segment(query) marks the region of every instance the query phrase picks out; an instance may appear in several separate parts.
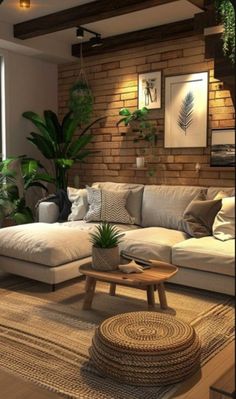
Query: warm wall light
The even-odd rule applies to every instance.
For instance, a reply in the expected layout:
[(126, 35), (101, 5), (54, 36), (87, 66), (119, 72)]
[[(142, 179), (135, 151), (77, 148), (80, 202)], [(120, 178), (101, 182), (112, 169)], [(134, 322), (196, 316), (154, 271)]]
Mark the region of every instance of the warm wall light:
[(20, 7), (23, 8), (30, 8), (30, 0), (20, 0)]

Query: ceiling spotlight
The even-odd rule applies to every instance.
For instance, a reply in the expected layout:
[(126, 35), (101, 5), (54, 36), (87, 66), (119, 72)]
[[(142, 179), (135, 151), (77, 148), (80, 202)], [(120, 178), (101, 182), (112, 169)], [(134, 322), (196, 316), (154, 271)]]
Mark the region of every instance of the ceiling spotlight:
[(90, 41), (91, 47), (97, 47), (102, 45), (103, 43), (101, 37), (101, 35), (97, 34), (96, 35), (96, 36), (91, 38)]
[(76, 36), (78, 40), (79, 38), (81, 41), (84, 37), (84, 29), (82, 27), (78, 27), (76, 31)]
[(30, 0), (20, 0), (20, 7), (23, 8), (30, 8)]

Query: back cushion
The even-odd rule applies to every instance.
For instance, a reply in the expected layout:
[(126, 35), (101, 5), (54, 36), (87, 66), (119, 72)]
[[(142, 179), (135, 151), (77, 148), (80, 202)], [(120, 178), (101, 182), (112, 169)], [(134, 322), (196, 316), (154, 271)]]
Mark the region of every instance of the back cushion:
[(126, 207), (129, 213), (134, 219), (134, 223), (138, 225), (142, 224), (141, 223), (141, 214), (142, 200), (144, 187), (143, 185), (135, 184), (124, 183), (104, 182), (97, 182), (92, 185), (92, 187), (99, 188), (112, 191), (122, 191), (127, 190), (131, 191), (127, 199)]
[(207, 199), (214, 199), (215, 196), (221, 191), (223, 191), (229, 197), (234, 196), (235, 194), (235, 188), (233, 187), (209, 187), (207, 191)]
[[(167, 186), (163, 185), (157, 186), (158, 185), (148, 186), (148, 185), (144, 187), (142, 210), (142, 226), (145, 227), (155, 226), (168, 228), (178, 230), (178, 224), (182, 218), (185, 209), (192, 200), (204, 187)], [(207, 188), (205, 188), (206, 192)]]

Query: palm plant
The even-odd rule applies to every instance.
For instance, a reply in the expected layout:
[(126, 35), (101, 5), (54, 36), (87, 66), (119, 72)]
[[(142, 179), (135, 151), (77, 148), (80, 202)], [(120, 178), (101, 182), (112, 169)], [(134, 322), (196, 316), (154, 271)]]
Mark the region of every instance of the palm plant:
[(121, 237), (125, 235), (124, 234), (119, 232), (119, 230), (113, 225), (107, 222), (102, 222), (102, 223), (96, 226), (95, 228), (95, 232), (91, 233), (90, 234), (91, 238), (90, 240), (95, 248), (112, 248), (117, 247), (120, 242), (121, 242)]
[[(52, 183), (53, 179), (44, 171), (40, 162), (23, 156), (20, 157), (10, 158), (0, 162), (0, 220), (7, 218), (13, 219), (16, 224), (32, 223), (34, 219), (31, 209), (27, 206), (25, 196), (27, 190), (31, 187), (38, 187), (42, 188), (46, 191), (48, 191), (46, 186), (41, 182)], [(19, 160), (20, 167), (19, 174), (14, 166), (17, 160)], [(19, 179), (23, 186), (20, 190), (19, 183)]]
[(46, 110), (44, 113), (44, 119), (37, 114), (31, 111), (23, 113), (23, 117), (29, 119), (39, 131), (40, 133), (31, 132), (30, 137), (26, 138), (35, 145), (45, 158), (51, 160), (53, 164), (55, 173), (55, 183), (57, 189), (66, 189), (68, 181), (68, 170), (77, 162), (83, 162), (86, 157), (94, 153), (94, 151), (85, 149), (86, 146), (92, 141), (93, 135), (87, 132), (93, 125), (105, 117), (100, 117), (81, 130), (79, 135), (77, 138), (73, 139), (75, 132), (79, 125), (78, 118), (71, 112), (66, 114), (61, 123), (60, 123), (56, 114), (50, 110)]

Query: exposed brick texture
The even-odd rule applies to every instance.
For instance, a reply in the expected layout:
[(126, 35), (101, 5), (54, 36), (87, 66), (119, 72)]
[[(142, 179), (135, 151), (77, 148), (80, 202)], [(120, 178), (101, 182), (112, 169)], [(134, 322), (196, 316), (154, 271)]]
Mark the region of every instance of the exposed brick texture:
[[(210, 152), (211, 128), (234, 127), (235, 112), (229, 91), (225, 90), (222, 83), (214, 79), (214, 60), (204, 60), (204, 39), (201, 35), (182, 39), (178, 39), (116, 52), (90, 57), (84, 60), (88, 79), (94, 95), (94, 117), (107, 116), (106, 121), (101, 123), (92, 129), (94, 139), (91, 148), (100, 152), (87, 159), (85, 164), (79, 164), (71, 171), (70, 184), (74, 185), (74, 177), (79, 175), (81, 185), (99, 181), (132, 182), (150, 184), (167, 184), (215, 186), (234, 186), (234, 172), (233, 168), (210, 167)], [(207, 148), (171, 149), (164, 148), (164, 116), (165, 102), (164, 77), (168, 75), (175, 75), (193, 72), (209, 71), (209, 104), (208, 127), (208, 144)], [(135, 110), (138, 106), (138, 95), (137, 91), (138, 73), (143, 72), (155, 71), (162, 70), (162, 109), (151, 111), (151, 118), (157, 121), (158, 127), (158, 138), (153, 157), (149, 156), (149, 170), (135, 170), (134, 165), (138, 149), (143, 147), (144, 143), (134, 143), (133, 138), (123, 126), (116, 128), (116, 123), (119, 119), (118, 113), (120, 108), (125, 107)], [(68, 111), (67, 107), (70, 88), (77, 78), (79, 70), (79, 60), (78, 63), (59, 65), (59, 114), (61, 118)], [(201, 169), (198, 174), (195, 170), (196, 163), (200, 163)]]

